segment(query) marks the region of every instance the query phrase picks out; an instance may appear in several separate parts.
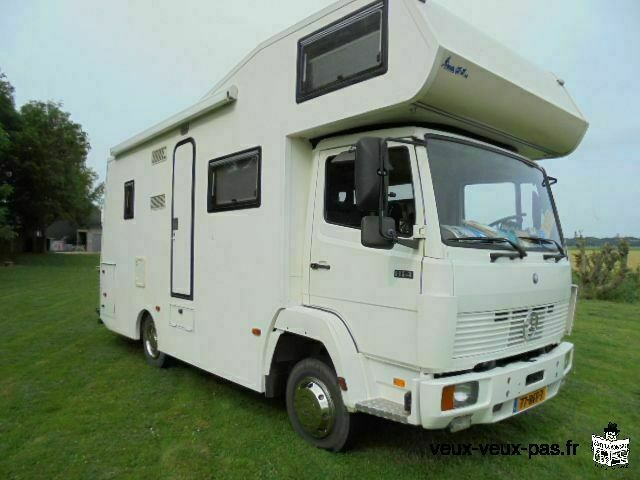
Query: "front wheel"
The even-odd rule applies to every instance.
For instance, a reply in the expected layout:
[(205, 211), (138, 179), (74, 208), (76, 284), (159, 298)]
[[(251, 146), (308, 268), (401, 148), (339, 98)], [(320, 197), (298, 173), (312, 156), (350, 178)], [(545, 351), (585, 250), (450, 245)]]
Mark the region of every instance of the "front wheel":
[(314, 358), (308, 358), (297, 363), (291, 372), (287, 381), (286, 398), (287, 411), (294, 430), (304, 439), (316, 447), (337, 452), (346, 448), (352, 429), (352, 416), (345, 408), (339, 388), (336, 374), (326, 363)]
[(169, 357), (158, 350), (158, 337), (156, 328), (152, 318), (150, 316), (146, 316), (143, 321), (141, 329), (142, 335), (142, 340), (145, 357), (150, 364), (159, 368), (164, 368), (168, 365)]

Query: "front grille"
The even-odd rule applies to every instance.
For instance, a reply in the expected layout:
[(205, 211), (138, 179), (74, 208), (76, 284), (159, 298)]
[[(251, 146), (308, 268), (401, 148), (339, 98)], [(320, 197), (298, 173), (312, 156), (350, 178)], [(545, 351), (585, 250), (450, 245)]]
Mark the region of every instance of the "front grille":
[[(525, 344), (535, 346), (540, 345), (545, 340), (554, 338), (564, 332), (569, 304), (567, 303), (541, 305), (532, 307), (488, 312), (463, 313), (458, 316), (455, 336), (453, 357), (457, 358), (501, 352)], [(531, 328), (531, 323), (536, 324), (536, 328)]]

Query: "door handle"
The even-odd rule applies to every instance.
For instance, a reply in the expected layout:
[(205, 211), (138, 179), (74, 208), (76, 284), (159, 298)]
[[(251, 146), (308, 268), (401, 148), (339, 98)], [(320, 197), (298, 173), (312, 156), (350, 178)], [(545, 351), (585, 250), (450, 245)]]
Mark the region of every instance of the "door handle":
[(310, 264), (310, 268), (314, 270), (322, 269), (325, 270), (330, 270), (330, 265), (325, 262), (322, 262), (316, 263), (315, 262)]

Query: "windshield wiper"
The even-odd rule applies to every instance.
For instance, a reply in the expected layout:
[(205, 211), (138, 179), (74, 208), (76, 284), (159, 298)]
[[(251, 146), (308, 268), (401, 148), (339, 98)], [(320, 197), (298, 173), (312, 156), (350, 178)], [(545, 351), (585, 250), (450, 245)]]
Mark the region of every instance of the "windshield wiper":
[[(509, 239), (504, 237), (457, 237), (455, 238), (448, 239), (448, 241), (461, 241), (459, 242), (471, 241), (481, 243), (508, 243), (512, 248), (518, 252), (517, 256), (521, 259), (527, 256), (527, 253), (521, 246)], [(492, 263), (499, 257), (517, 258), (512, 255), (508, 254), (504, 254), (492, 252), (490, 255)]]
[(543, 255), (543, 260), (551, 259), (555, 259), (556, 263), (562, 259), (567, 257), (566, 253), (560, 244), (556, 241), (552, 239), (545, 238), (539, 237), (520, 236), (517, 238), (524, 240), (534, 242), (542, 245), (549, 244), (553, 245), (558, 249), (558, 254), (552, 254), (554, 255), (547, 254)]

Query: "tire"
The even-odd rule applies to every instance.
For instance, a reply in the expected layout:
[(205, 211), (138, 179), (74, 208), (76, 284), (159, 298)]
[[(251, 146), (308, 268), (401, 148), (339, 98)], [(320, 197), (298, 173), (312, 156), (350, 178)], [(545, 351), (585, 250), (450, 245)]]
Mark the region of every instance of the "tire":
[(156, 328), (152, 318), (148, 314), (143, 320), (141, 327), (141, 333), (143, 349), (145, 357), (148, 363), (157, 368), (165, 368), (168, 366), (170, 357), (158, 350), (158, 340)]
[(287, 380), (286, 397), (286, 404), (289, 418), (294, 430), (307, 442), (319, 448), (335, 452), (343, 451), (347, 448), (353, 428), (353, 417), (344, 406), (336, 374), (327, 364), (315, 358), (309, 358), (299, 361), (292, 370)]

